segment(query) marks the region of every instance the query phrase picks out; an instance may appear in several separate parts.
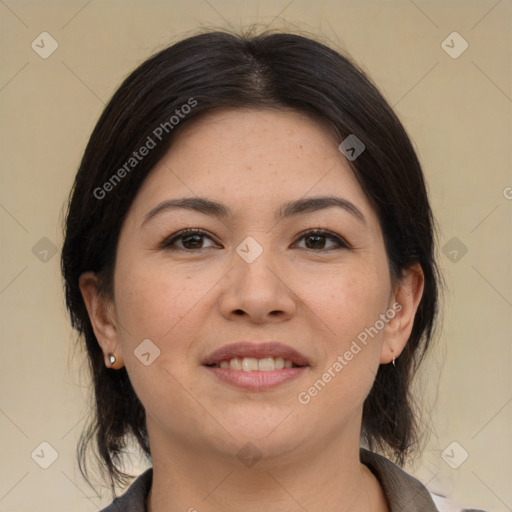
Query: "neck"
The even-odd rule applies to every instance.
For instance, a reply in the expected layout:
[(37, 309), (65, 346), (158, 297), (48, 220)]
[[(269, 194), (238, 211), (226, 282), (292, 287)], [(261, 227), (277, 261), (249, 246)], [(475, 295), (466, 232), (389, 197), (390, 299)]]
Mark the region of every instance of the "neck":
[(301, 452), (301, 447), (293, 451), (293, 458), (288, 452), (275, 457), (262, 457), (255, 465), (244, 464), (237, 458), (203, 450), (180, 443), (168, 442), (156, 432), (149, 432), (153, 446), (159, 446), (156, 452), (152, 446), (153, 479), (147, 507), (148, 512), (174, 512), (178, 511), (199, 512), (234, 512), (242, 509), (246, 512), (260, 512), (267, 509), (273, 512), (288, 512), (300, 510), (311, 512), (359, 512), (371, 510), (375, 512), (389, 512), (388, 506), (380, 484), (368, 468), (359, 462), (359, 443), (330, 443), (309, 452)]

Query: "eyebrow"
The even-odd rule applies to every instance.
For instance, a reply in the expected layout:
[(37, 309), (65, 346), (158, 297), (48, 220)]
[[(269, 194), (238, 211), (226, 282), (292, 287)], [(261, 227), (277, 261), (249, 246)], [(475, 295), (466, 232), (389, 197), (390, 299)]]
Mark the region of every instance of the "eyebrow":
[(208, 215), (218, 217), (226, 217), (230, 215), (230, 210), (225, 206), (220, 203), (199, 197), (187, 197), (183, 198), (167, 200), (160, 203), (146, 214), (142, 223), (142, 227), (153, 218), (158, 215), (169, 210), (180, 209), (184, 209), (194, 211)]
[(284, 218), (301, 214), (308, 212), (313, 212), (332, 207), (339, 207), (348, 212), (364, 224), (366, 225), (366, 219), (359, 209), (351, 202), (342, 198), (331, 196), (322, 196), (320, 197), (304, 198), (284, 204), (279, 213), (279, 218)]
[[(306, 213), (313, 212), (332, 207), (338, 207), (342, 208), (364, 224), (366, 225), (365, 217), (355, 205), (346, 199), (332, 196), (320, 196), (322, 197), (303, 198), (286, 203), (280, 208), (277, 214), (277, 219), (282, 219)], [(184, 198), (166, 200), (162, 202), (149, 211), (145, 216), (141, 226), (143, 226), (155, 217), (164, 212), (176, 209), (184, 209), (201, 213), (220, 218), (224, 218), (232, 215), (231, 210), (221, 203), (204, 198), (198, 197), (186, 197)]]

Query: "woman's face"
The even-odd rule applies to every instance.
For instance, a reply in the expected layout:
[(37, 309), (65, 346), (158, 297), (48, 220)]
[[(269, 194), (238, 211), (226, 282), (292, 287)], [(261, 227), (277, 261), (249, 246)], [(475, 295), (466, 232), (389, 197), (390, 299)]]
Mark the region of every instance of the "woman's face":
[(146, 179), (128, 213), (120, 235), (114, 278), (115, 345), (108, 347), (127, 368), (131, 382), (146, 411), (150, 440), (208, 455), (235, 456), (245, 444), (271, 458), (317, 450), (343, 436), (358, 445), (362, 405), (369, 392), (380, 363), (387, 363), (399, 353), (407, 337), (397, 346), (397, 325), (401, 313), (391, 281), (383, 239), (376, 215), (330, 131), (301, 114), (267, 110), (227, 110), (214, 112), (184, 127), (167, 155)]

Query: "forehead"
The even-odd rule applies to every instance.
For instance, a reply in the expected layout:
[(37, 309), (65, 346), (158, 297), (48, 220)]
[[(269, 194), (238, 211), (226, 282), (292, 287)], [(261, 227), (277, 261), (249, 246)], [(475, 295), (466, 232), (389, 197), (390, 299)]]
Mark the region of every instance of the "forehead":
[(249, 163), (253, 162), (270, 164), (303, 158), (307, 155), (312, 158), (319, 159), (318, 166), (338, 154), (336, 138), (333, 131), (326, 124), (302, 113), (290, 110), (264, 109), (223, 109), (210, 112), (191, 122), (179, 133), (173, 144), (174, 151), (169, 154), (177, 157), (179, 153), (192, 150), (197, 153), (197, 158), (206, 160), (211, 156), (222, 157), (229, 161)]
[(133, 206), (138, 210), (167, 199), (195, 195), (204, 197), (235, 206), (253, 207), (260, 210), (275, 209), (276, 205), (303, 197), (337, 194), (359, 203), (360, 208), (369, 210), (369, 204), (348, 162), (338, 149), (338, 143), (333, 131), (324, 124), (306, 115), (293, 111), (284, 111), (272, 109), (227, 109), (210, 112), (184, 126), (173, 142), (167, 154), (146, 179), (137, 196)]

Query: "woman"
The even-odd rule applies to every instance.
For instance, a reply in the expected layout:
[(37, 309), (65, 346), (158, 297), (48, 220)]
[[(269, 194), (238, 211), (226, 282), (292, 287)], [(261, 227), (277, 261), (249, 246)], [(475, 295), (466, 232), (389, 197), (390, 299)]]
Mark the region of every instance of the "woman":
[(133, 436), (153, 465), (104, 511), (296, 511), (436, 511), (430, 495), (423, 485), (399, 469), (417, 443), (416, 415), (410, 396), (410, 383), (432, 337), (437, 305), (438, 274), (434, 258), (433, 221), (420, 164), (401, 124), (373, 84), (346, 58), (310, 38), (289, 34), (234, 35), (216, 32), (188, 38), (148, 59), (125, 80), (104, 111), (88, 143), (70, 198), (62, 260), (67, 302), (73, 325), (85, 340), (94, 382), (96, 413), (80, 444), (80, 469), (85, 468), (85, 448), (94, 439), (112, 485), (125, 482), (121, 464), (128, 436)]

